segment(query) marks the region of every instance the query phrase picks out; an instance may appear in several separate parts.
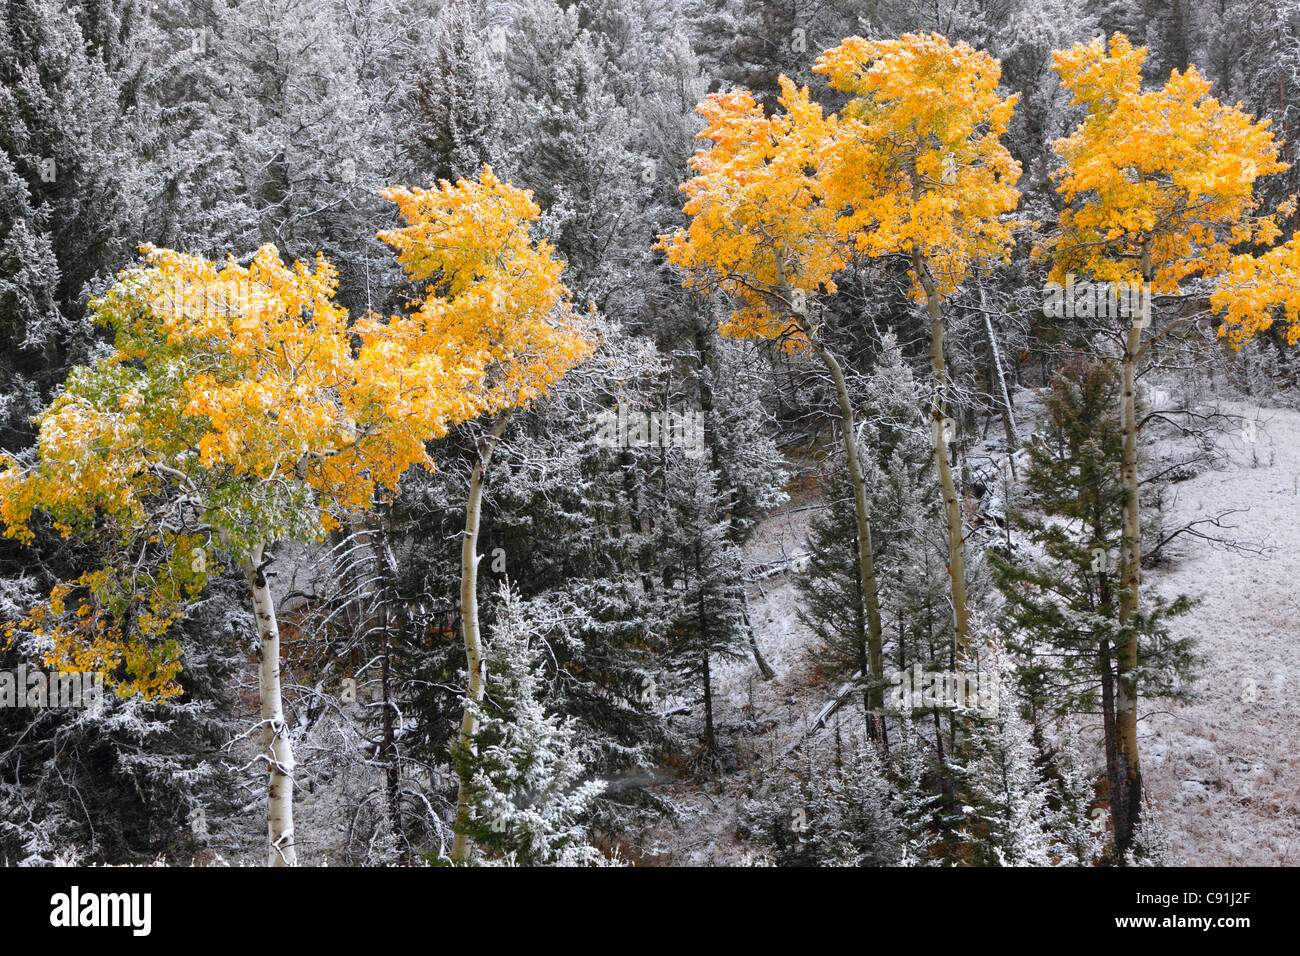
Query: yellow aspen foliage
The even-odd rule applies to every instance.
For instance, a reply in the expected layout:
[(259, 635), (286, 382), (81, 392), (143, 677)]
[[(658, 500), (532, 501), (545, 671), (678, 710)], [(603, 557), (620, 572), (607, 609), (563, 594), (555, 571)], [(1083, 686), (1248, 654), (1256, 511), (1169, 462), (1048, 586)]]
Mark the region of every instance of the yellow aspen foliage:
[(1300, 239), (1294, 238), (1256, 257), (1248, 254), (1234, 256), (1222, 274), (1211, 299), (1212, 309), (1223, 314), (1223, 321), (1219, 328), (1219, 335), (1225, 338), (1236, 348), (1273, 324), (1275, 311), (1280, 308), (1286, 321), (1284, 335), (1289, 346), (1300, 342)]
[(712, 142), (688, 161), (694, 176), (679, 188), (688, 196), (683, 209), (691, 219), (688, 228), (660, 238), (658, 246), (683, 273), (685, 285), (706, 292), (721, 290), (739, 304), (721, 330), (725, 334), (742, 338), (780, 338), (788, 348), (804, 344), (807, 332), (791, 319), (818, 295), (836, 292), (832, 276), (846, 264), (844, 245), (837, 234), (836, 209), (827, 202), (822, 174), (833, 155), (837, 137), (838, 119), (824, 116), (820, 106), (784, 76), (780, 78), (782, 110), (769, 118), (747, 89), (710, 95), (697, 109), (707, 122), (698, 137)]
[(392, 187), (381, 194), (395, 203), (407, 225), (379, 233), (379, 238), (393, 246), (408, 277), (425, 285), (425, 296), (412, 315), (390, 317), (386, 322), (369, 315), (357, 328), (372, 338), (398, 342), (417, 367), (426, 355), (456, 378), (456, 421), (522, 406), (541, 396), (571, 368), (584, 361), (594, 348), (584, 321), (572, 311), (569, 293), (560, 279), (564, 265), (548, 242), (531, 240), (528, 228), (541, 215), (529, 192), (500, 181), (488, 166), (477, 180), (442, 181), (431, 189)]
[[(206, 523), (242, 541), (248, 534), (269, 541), (334, 524), (334, 513), (367, 505), (377, 488), (391, 489), (410, 463), (430, 465), (422, 441), (445, 433), (448, 419), (471, 404), (453, 391), (466, 377), (442, 372), (435, 356), (421, 355), (417, 377), (401, 362), (374, 360), (393, 351), (379, 329), (359, 328), (360, 347), (356, 354), (346, 313), (332, 302), (337, 277), (329, 263), (284, 265), (273, 246), (262, 247), (247, 268), (231, 260), (220, 266), (195, 256), (144, 246), (147, 265), (124, 272), (106, 294), (92, 303), (96, 321), (115, 332), (115, 351), (94, 365), (75, 369), (58, 398), (39, 418), (38, 466), (23, 469), (11, 460), (0, 474), (0, 511), (7, 535), (29, 539), (28, 518), (37, 507), (71, 531), (88, 528), (99, 512), (128, 523), (142, 520), (145, 501), (173, 482), (202, 499)], [(375, 396), (399, 396), (408, 415), (396, 416)]]
[(1054, 144), (1065, 163), (1058, 175), (1058, 190), (1070, 204), (1062, 213), (1059, 230), (1038, 252), (1050, 256), (1052, 277), (1059, 280), (1072, 271), (1100, 281), (1126, 282), (1143, 278), (1143, 256), (1154, 293), (1172, 293), (1187, 276), (1213, 277), (1228, 267), (1233, 245), (1272, 243), (1279, 231), (1271, 215), (1257, 215), (1253, 187), (1258, 177), (1285, 170), (1267, 120), (1255, 121), (1237, 105), (1224, 105), (1208, 94), (1212, 84), (1192, 66), (1182, 73), (1173, 71), (1165, 85), (1142, 91), (1141, 70), (1147, 51), (1116, 32), (1107, 47), (1102, 37), (1054, 54), (1055, 69), (1085, 115), (1075, 132)]
[[(907, 34), (895, 40), (871, 41), (853, 36), (820, 56), (812, 69), (827, 76), (830, 87), (853, 96), (841, 112), (838, 136), (825, 185), (828, 202), (837, 209), (836, 229), (861, 254), (872, 257), (894, 253), (919, 254), (933, 278), (936, 293), (943, 298), (959, 285), (974, 260), (1007, 257), (1013, 230), (1021, 224), (1011, 215), (1018, 206), (1020, 165), (1002, 143), (1018, 97), (998, 93), (1001, 70), (998, 60), (962, 42), (954, 44), (938, 34)], [(918, 299), (924, 294), (918, 283), (912, 290)]]
[(145, 265), (126, 271), (92, 307), (96, 321), (114, 332), (115, 348), (97, 363), (74, 370), (57, 399), (36, 419), (41, 431), (32, 460), (0, 459), (0, 519), (4, 535), (29, 542), (35, 513), (43, 513), (62, 534), (95, 540), (109, 557), (102, 569), (57, 587), (48, 600), (4, 631), (11, 641), (17, 627), (42, 638), (52, 667), (105, 669), (119, 693), (166, 697), (177, 693), (178, 646), (165, 635), (218, 566), (214, 548), (243, 555), (269, 541), (318, 539), (348, 513), (366, 508), (414, 465), (433, 468), (425, 446), (459, 421), (535, 398), (592, 347), (579, 333), (559, 276), (563, 267), (545, 244), (530, 244), (527, 226), (539, 213), (527, 194), (498, 182), (488, 170), (481, 181), (431, 190), (390, 190), (411, 225), (387, 234), (412, 278), (429, 280), (431, 293), (415, 315), (385, 322), (372, 315), (353, 325), (334, 300), (336, 272), (326, 260), (286, 265), (272, 245), (261, 248), (246, 267), (144, 245)]

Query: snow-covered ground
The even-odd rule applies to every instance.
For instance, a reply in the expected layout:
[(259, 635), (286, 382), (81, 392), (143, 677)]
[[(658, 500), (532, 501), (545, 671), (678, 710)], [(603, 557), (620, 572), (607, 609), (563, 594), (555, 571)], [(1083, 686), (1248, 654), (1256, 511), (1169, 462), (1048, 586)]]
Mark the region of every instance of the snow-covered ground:
[[(1176, 635), (1194, 637), (1205, 662), (1195, 686), (1196, 702), (1183, 706), (1155, 700), (1143, 709), (1140, 748), (1147, 788), (1161, 809), (1178, 862), (1190, 865), (1295, 865), (1300, 862), (1300, 480), (1300, 412), (1266, 408), (1253, 445), (1234, 432), (1219, 438), (1230, 462), (1174, 486), (1178, 494), (1165, 520), (1169, 528), (1231, 508), (1247, 509), (1224, 520), (1233, 530), (1207, 530), (1263, 551), (1233, 551), (1212, 542), (1184, 538), (1170, 569), (1149, 571), (1145, 580), (1170, 596), (1185, 592), (1203, 602), (1171, 625)], [(1248, 416), (1259, 409), (1239, 404), (1224, 409)]]
[[(819, 643), (797, 619), (798, 594), (793, 583), (798, 570), (789, 570), (752, 583), (749, 593), (749, 613), (761, 651), (776, 675), (765, 681), (752, 656), (715, 666), (715, 716), (723, 743), (736, 746), (741, 768), (703, 784), (696, 780), (660, 785), (691, 817), (679, 827), (665, 826), (653, 835), (658, 860), (676, 865), (741, 865), (752, 862), (734, 833), (738, 809), (744, 798), (749, 769), (769, 764), (803, 734), (806, 727), (834, 690), (833, 679), (819, 671)], [(821, 503), (816, 495), (796, 493), (789, 502), (765, 520), (745, 549), (749, 566), (766, 567), (778, 562), (795, 562), (805, 546), (808, 523)]]

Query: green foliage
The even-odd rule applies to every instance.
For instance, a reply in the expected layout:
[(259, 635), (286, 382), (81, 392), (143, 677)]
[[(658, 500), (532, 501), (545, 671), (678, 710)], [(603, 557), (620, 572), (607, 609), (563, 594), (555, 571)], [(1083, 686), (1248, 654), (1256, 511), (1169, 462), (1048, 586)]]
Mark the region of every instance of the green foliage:
[(575, 720), (550, 714), (545, 701), (547, 688), (540, 671), (549, 660), (542, 648), (531, 646), (529, 623), (515, 594), (503, 583), (497, 621), (487, 648), (488, 686), (483, 702), (466, 701), (477, 723), (470, 747), (457, 746), (452, 762), (467, 787), (474, 814), (467, 831), (473, 842), (487, 854), (486, 862), (514, 865), (578, 865), (604, 862), (599, 852), (587, 842), (583, 819), (605, 786), (603, 781), (583, 780), (587, 773), (579, 757)]
[(1121, 537), (1124, 491), (1120, 477), (1119, 385), (1115, 373), (1100, 361), (1078, 358), (1068, 363), (1053, 379), (1046, 427), (1030, 451), (1031, 463), (1024, 480), (1040, 513), (1013, 512), (1009, 519), (1025, 540), (1014, 555), (991, 555), (995, 581), (1005, 600), (1002, 616), (1008, 646), (1021, 656), (1017, 677), (1036, 707), (1062, 712), (1098, 712), (1107, 670), (1114, 672), (1114, 650), (1132, 634), (1139, 642), (1139, 689), (1143, 696), (1182, 697), (1196, 662), (1190, 639), (1173, 637), (1167, 621), (1191, 609), (1192, 601), (1183, 595), (1171, 601), (1152, 593), (1143, 611), (1134, 615), (1126, 632), (1119, 627), (1119, 584), (1114, 568)]
[(894, 808), (895, 800), (883, 766), (872, 743), (863, 735), (851, 734), (842, 739), (837, 725), (834, 745), (826, 741), (829, 731), (808, 740), (799, 752), (784, 759), (778, 767), (750, 785), (752, 794), (740, 809), (740, 833), (754, 842), (779, 866), (896, 866), (902, 859), (902, 836)]

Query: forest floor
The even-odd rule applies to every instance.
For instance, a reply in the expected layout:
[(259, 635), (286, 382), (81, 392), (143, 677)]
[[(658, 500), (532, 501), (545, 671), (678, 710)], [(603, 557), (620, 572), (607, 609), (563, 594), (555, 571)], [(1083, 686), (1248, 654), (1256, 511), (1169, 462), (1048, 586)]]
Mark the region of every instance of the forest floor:
[(1197, 652), (1205, 658), (1188, 705), (1154, 701), (1141, 712), (1140, 747), (1146, 784), (1170, 835), (1174, 857), (1185, 865), (1296, 865), (1300, 860), (1300, 660), (1296, 647), (1300, 628), (1300, 412), (1225, 404), (1225, 410), (1262, 419), (1253, 445), (1231, 432), (1219, 435), (1219, 449), (1228, 457), (1223, 465), (1172, 486), (1176, 495), (1167, 512), (1166, 526), (1170, 528), (1232, 508), (1243, 510), (1224, 519), (1232, 530), (1204, 529), (1241, 545), (1239, 549), (1185, 536), (1169, 568), (1149, 571), (1147, 580), (1171, 598), (1182, 592), (1202, 600), (1190, 613), (1171, 622), (1174, 636), (1195, 638)]
[[(1224, 528), (1197, 526), (1218, 541), (1183, 535), (1170, 545), (1160, 567), (1145, 572), (1146, 583), (1171, 598), (1183, 592), (1201, 602), (1171, 625), (1176, 636), (1192, 636), (1202, 660), (1188, 704), (1155, 699), (1143, 706), (1140, 738), (1145, 783), (1178, 865), (1275, 865), (1300, 863), (1300, 657), (1295, 650), (1300, 614), (1300, 412), (1218, 402), (1221, 411), (1260, 419), (1255, 442), (1245, 443), (1243, 433), (1225, 430), (1218, 435), (1216, 464), (1167, 487), (1163, 524), (1167, 530), (1231, 509), (1241, 509), (1223, 519)], [(696, 778), (656, 786), (683, 809), (684, 819), (653, 833), (645, 858), (680, 865), (735, 865), (752, 861), (737, 833), (740, 806), (765, 770), (804, 733), (822, 706), (834, 695), (837, 682), (822, 664), (821, 647), (797, 618), (798, 595), (793, 583), (809, 522), (821, 500), (806, 487), (764, 522), (746, 549), (751, 567), (789, 560), (791, 569), (752, 584), (749, 609), (759, 645), (777, 676), (765, 682), (751, 656), (716, 668), (715, 714), (731, 769), (702, 783)], [(1016, 397), (1023, 435), (1030, 434), (1043, 394), (1027, 388)], [(1170, 458), (1187, 452), (1189, 443), (1174, 438), (1152, 446), (1151, 455)], [(1100, 762), (1100, 727), (1089, 729)], [(1158, 391), (1152, 397), (1157, 407), (1168, 398)]]

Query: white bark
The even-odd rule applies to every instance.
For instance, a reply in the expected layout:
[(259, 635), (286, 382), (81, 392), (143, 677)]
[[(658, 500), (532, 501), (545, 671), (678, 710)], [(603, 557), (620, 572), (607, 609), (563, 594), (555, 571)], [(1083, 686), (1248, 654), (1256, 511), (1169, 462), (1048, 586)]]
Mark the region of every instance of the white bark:
[(833, 378), (841, 413), (841, 426), (849, 477), (854, 490), (855, 516), (858, 532), (858, 549), (860, 581), (864, 602), (867, 631), (866, 668), (870, 673), (872, 680), (868, 694), (869, 711), (878, 716), (883, 706), (883, 685), (884, 681), (882, 627), (874, 563), (869, 510), (865, 481), (857, 451), (855, 417), (841, 365), (829, 350), (815, 344), (815, 348)]
[(1014, 407), (1011, 402), (1007, 388), (1001, 357), (990, 315), (986, 308), (986, 296), (985, 291), (981, 285), (980, 292), (980, 299), (983, 312), (983, 318), (1003, 407), (1005, 431), (1008, 443), (1008, 456), (1014, 476), (1014, 454), (1021, 444), (1014, 416)]
[(273, 601), (265, 575), (260, 568), (264, 547), (259, 544), (242, 559), (242, 566), (249, 583), (259, 634), (260, 667), (259, 672), (260, 710), (264, 756), (268, 763), (268, 866), (296, 866), (293, 818), (293, 790), (294, 758), (285, 720), (281, 690), (279, 633)]
[[(1143, 353), (1142, 332), (1149, 311), (1149, 299), (1140, 313), (1130, 318), (1121, 364), (1122, 382), (1122, 437), (1121, 474), (1125, 494), (1120, 559), (1119, 625), (1126, 630), (1140, 605), (1141, 565), (1141, 532), (1138, 463), (1137, 374)], [(1121, 853), (1129, 851), (1140, 818), (1143, 786), (1138, 747), (1138, 635), (1129, 632), (1116, 649), (1116, 739), (1120, 792), (1111, 796), (1112, 818), (1116, 845)], [(1143, 248), (1142, 262), (1143, 290), (1148, 290), (1152, 272), (1150, 244)]]
[[(508, 413), (503, 413), (490, 432), (489, 439), (481, 444), (471, 477), (466, 512), (466, 524), (462, 543), (461, 620), (467, 656), (468, 681), (467, 702), (458, 737), (458, 746), (469, 748), (477, 725), (469, 701), (482, 702), (484, 690), (484, 666), (478, 616), (477, 589), (477, 543), (481, 512), (481, 500), (485, 473), (496, 443), (505, 429)], [(452, 852), (452, 862), (462, 863), (468, 859), (470, 846), (465, 829), (469, 822), (471, 811), (466, 779), (463, 775), (459, 785), (456, 817), (457, 825)]]
[(944, 326), (941, 309), (941, 298), (919, 250), (913, 252), (914, 270), (925, 292), (931, 324), (931, 360), (935, 392), (932, 426), (934, 450), (948, 533), (948, 567), (955, 622), (955, 648), (958, 661), (964, 661), (969, 645), (970, 619), (965, 580), (964, 551), (964, 526), (955, 483), (952, 473), (944, 424), (946, 403), (949, 386), (944, 350)]

